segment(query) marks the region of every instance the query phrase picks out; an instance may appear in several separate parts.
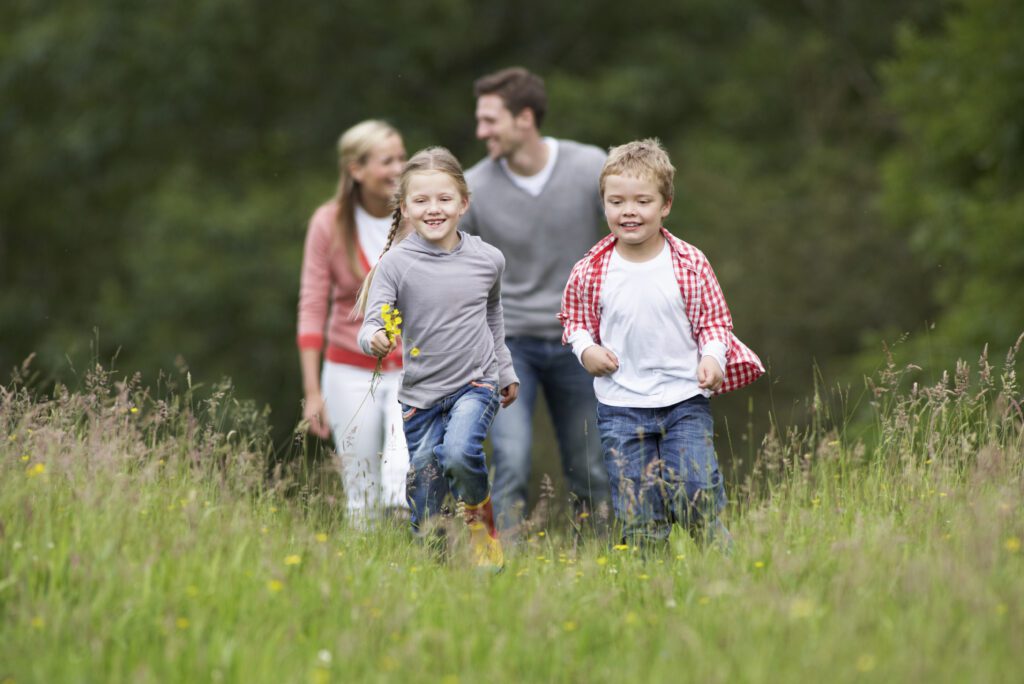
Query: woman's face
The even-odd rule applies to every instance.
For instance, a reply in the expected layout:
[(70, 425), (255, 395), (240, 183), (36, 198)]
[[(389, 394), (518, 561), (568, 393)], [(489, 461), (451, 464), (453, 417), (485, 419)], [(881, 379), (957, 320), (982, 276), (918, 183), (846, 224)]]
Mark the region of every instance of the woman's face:
[(399, 177), (406, 161), (406, 154), (402, 139), (398, 134), (390, 136), (372, 148), (363, 161), (353, 163), (349, 169), (354, 180), (359, 183), (362, 201), (388, 202), (396, 191)]

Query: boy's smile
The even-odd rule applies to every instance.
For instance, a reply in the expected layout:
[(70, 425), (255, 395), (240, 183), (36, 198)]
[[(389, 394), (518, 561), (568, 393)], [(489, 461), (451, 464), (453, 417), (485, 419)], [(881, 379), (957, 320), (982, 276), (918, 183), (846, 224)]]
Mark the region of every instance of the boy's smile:
[(662, 245), (661, 229), (663, 219), (669, 214), (671, 202), (663, 199), (655, 180), (614, 174), (606, 177), (603, 202), (609, 229), (619, 239), (616, 248), (620, 255), (629, 260), (644, 261), (657, 255)]

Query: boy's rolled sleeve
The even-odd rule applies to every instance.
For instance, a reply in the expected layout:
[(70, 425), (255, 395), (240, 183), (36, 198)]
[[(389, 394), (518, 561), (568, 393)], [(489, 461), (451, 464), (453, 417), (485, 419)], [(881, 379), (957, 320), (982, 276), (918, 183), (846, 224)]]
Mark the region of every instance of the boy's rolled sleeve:
[[(725, 371), (725, 362), (729, 353), (733, 327), (731, 315), (719, 284), (710, 264), (706, 264), (700, 275), (701, 285), (701, 304), (697, 338), (702, 355), (710, 355), (718, 359), (717, 354), (721, 354), (720, 364)], [(718, 342), (721, 346), (715, 345), (708, 349), (709, 344)]]
[(717, 340), (712, 340), (703, 346), (701, 353), (702, 357), (711, 357), (718, 363), (724, 375), (726, 367), (726, 358), (727, 350), (726, 346)]
[(587, 304), (585, 298), (583, 284), (583, 274), (587, 266), (586, 260), (582, 260), (574, 266), (562, 295), (561, 312), (557, 315), (563, 326), (562, 344), (571, 344), (570, 339), (580, 331), (586, 332), (593, 343), (593, 332), (588, 329), (585, 310)]
[(573, 353), (582, 365), (582, 354), (588, 349), (596, 344), (588, 331), (584, 329), (580, 329), (569, 336), (567, 342), (572, 348)]

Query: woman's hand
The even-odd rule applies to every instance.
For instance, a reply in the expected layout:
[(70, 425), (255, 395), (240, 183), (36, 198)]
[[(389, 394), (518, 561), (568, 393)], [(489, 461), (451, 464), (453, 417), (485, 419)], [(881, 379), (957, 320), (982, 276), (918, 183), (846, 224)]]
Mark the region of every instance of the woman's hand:
[(322, 396), (320, 393), (306, 395), (303, 408), (303, 419), (309, 423), (309, 432), (321, 439), (326, 439), (330, 434), (330, 428), (326, 410), (326, 406)]

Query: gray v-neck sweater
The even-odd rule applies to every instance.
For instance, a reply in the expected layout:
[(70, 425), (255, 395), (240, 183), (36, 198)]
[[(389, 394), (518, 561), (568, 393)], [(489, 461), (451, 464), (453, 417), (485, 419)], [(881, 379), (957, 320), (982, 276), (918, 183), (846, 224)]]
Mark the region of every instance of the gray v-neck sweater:
[[(460, 241), (450, 253), (412, 233), (385, 253), (378, 263), (368, 296), (366, 314), (358, 335), (359, 346), (370, 355), (370, 341), (374, 333), (384, 327), (381, 310), (384, 303), (396, 307), (401, 311), (404, 372), (398, 398), (404, 404), (425, 410), (472, 381), (488, 382), (500, 389), (518, 381), (505, 340), (501, 298), (501, 275), (505, 262), (500, 252), (477, 237), (460, 232)], [(411, 355), (414, 347), (419, 354)]]
[(460, 228), (481, 238), (501, 251), (507, 262), (501, 285), (507, 335), (560, 339), (562, 328), (557, 316), (561, 305), (561, 296), (573, 266), (607, 230), (597, 182), (606, 156), (599, 147), (558, 139), (558, 154), (552, 174), (539, 196), (534, 197), (516, 185), (498, 162), (488, 158), (477, 163), (465, 174), (472, 194), (469, 210), (460, 222)]

